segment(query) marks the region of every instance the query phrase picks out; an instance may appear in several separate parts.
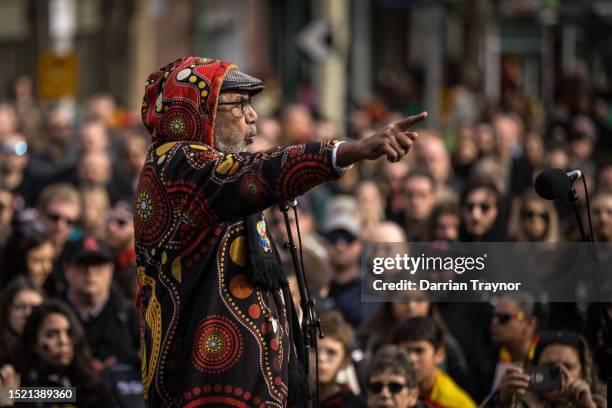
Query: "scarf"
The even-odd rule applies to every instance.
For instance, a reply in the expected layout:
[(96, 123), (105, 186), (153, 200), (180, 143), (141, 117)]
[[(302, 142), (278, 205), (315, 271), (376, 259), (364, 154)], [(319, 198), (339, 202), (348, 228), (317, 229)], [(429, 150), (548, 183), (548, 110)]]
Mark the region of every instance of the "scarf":
[(262, 213), (247, 216), (248, 254), (247, 258), (249, 267), (247, 275), (253, 285), (265, 290), (277, 290), (288, 286), (287, 275), (281, 268), (280, 259), (276, 247), (268, 233), (265, 221)]
[(262, 289), (271, 291), (275, 302), (280, 305), (282, 304), (279, 294), (278, 289), (282, 290), (286, 302), (285, 307), (289, 308), (287, 315), (291, 341), (291, 353), (289, 360), (288, 378), (289, 382), (289, 401), (293, 407), (305, 406), (308, 396), (308, 382), (303, 368), (306, 363), (303, 346), (302, 334), (291, 294), (288, 288), (287, 276), (281, 267), (280, 259), (276, 246), (268, 234), (265, 221), (262, 213), (247, 216), (247, 230), (249, 247), (247, 259), (250, 267), (247, 275), (253, 285)]

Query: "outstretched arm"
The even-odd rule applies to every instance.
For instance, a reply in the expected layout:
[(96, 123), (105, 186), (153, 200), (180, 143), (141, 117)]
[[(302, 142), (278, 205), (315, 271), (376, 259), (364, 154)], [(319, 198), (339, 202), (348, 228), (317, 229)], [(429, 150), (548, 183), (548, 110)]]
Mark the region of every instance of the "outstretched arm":
[(396, 162), (409, 152), (413, 142), (418, 136), (415, 132), (409, 131), (409, 128), (427, 118), (427, 113), (423, 112), (417, 115), (411, 116), (389, 124), (378, 131), (370, 137), (362, 140), (344, 143), (338, 148), (337, 157), (337, 165), (343, 167), (366, 159), (371, 160), (376, 159), (386, 154), (389, 161)]

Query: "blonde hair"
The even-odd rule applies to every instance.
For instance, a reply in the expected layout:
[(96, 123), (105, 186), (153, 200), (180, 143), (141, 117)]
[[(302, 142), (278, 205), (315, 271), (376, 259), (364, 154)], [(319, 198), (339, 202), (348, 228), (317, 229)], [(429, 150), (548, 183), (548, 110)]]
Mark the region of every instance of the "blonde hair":
[(514, 240), (521, 242), (528, 242), (529, 240), (524, 230), (521, 220), (521, 212), (527, 203), (531, 201), (536, 201), (542, 205), (546, 210), (548, 214), (547, 228), (541, 242), (552, 243), (557, 243), (561, 241), (561, 236), (559, 222), (559, 217), (555, 207), (552, 201), (548, 201), (540, 198), (534, 190), (528, 190), (515, 200), (512, 207), (509, 225), (509, 236)]
[(73, 204), (80, 209), (82, 208), (82, 201), (78, 190), (72, 185), (68, 183), (55, 183), (44, 188), (40, 194), (37, 201), (37, 208), (39, 212), (46, 212), (47, 207), (52, 203), (68, 203)]

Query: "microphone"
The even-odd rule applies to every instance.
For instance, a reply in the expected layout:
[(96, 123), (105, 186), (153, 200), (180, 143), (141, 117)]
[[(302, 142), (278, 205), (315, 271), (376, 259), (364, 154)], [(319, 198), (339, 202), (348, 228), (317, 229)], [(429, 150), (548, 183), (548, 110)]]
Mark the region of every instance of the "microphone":
[(547, 200), (553, 200), (557, 199), (568, 200), (568, 195), (571, 191), (572, 187), (572, 182), (583, 177), (581, 170), (575, 170), (567, 173), (560, 169), (553, 168), (540, 173), (535, 180), (535, 189), (538, 195)]

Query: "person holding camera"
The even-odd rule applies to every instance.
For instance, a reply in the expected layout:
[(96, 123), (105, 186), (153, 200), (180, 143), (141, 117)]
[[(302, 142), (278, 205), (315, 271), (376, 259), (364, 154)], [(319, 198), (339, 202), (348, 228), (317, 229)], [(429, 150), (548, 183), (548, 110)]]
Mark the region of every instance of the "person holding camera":
[(565, 331), (545, 334), (541, 335), (541, 340), (537, 347), (534, 360), (537, 365), (533, 367), (524, 367), (520, 365), (514, 365), (508, 368), (501, 381), (499, 388), (486, 400), (482, 403), (480, 407), (524, 408), (550, 408), (554, 407), (575, 408), (596, 408), (607, 407), (606, 390), (598, 383), (595, 366), (585, 339), (577, 333)]

